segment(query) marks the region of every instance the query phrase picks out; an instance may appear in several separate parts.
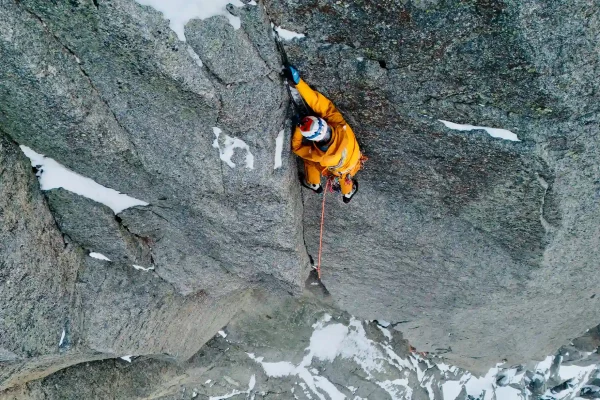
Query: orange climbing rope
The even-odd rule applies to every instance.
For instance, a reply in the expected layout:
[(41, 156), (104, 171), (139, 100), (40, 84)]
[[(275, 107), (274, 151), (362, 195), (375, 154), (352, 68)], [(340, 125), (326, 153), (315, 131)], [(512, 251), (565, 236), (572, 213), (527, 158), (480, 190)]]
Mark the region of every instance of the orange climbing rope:
[(328, 178), (326, 184), (324, 192), (323, 191), (322, 210), (321, 218), (320, 233), (319, 246), (318, 259), (317, 272), (319, 280), (321, 279), (321, 261), (322, 247), (322, 243), (324, 227), (324, 219), (325, 205), (326, 195), (330, 188), (331, 183), (331, 179)]

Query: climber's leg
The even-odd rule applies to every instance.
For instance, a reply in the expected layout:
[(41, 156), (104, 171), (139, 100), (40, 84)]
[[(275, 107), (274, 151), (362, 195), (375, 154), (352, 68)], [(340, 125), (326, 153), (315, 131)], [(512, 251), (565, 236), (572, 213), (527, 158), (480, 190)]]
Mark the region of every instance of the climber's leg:
[(344, 203), (348, 203), (352, 198), (358, 189), (358, 183), (354, 177), (356, 173), (360, 170), (361, 166), (359, 162), (349, 173), (344, 175), (339, 178), (341, 190), (343, 197)]
[(306, 187), (318, 193), (322, 193), (321, 178), (321, 169), (320, 165), (311, 161), (304, 160), (304, 165), (305, 175), (302, 180), (302, 184)]
[(348, 195), (352, 193), (354, 189), (354, 184), (355, 180), (349, 175), (345, 175), (339, 178), (339, 180), (342, 194), (344, 195)]

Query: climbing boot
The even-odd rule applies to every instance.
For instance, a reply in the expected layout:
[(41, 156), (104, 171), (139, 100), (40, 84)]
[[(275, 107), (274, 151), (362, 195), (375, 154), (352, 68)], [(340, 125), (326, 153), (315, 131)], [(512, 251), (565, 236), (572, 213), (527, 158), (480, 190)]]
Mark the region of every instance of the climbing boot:
[(348, 203), (349, 203), (358, 190), (358, 182), (355, 180), (353, 180), (353, 187), (351, 192), (342, 196), (343, 202), (347, 204)]
[(301, 178), (300, 183), (305, 187), (312, 190), (313, 191), (318, 194), (320, 194), (323, 192), (323, 188), (321, 184), (311, 184), (307, 182), (306, 182), (305, 178)]

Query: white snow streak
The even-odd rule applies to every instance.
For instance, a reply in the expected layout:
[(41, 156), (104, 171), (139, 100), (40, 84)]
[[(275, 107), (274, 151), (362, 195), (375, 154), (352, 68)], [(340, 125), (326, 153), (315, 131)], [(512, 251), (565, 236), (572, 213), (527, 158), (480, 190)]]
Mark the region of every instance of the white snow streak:
[(241, 22), (240, 18), (229, 13), (226, 8), (227, 4), (231, 2), (234, 6), (241, 7), (245, 5), (239, 0), (135, 0), (142, 5), (150, 6), (163, 14), (164, 18), (169, 20), (169, 25), (181, 41), (186, 41), (184, 30), (185, 25), (192, 19), (206, 19), (214, 16), (221, 15), (226, 17), (235, 30), (241, 28)]
[[(392, 400), (397, 400), (412, 399), (412, 390), (408, 384), (408, 379), (397, 379), (392, 381), (388, 380), (380, 382), (375, 383), (390, 394)], [(399, 392), (399, 388), (404, 389)]]
[(284, 140), (284, 130), (281, 130), (278, 135), (275, 141), (276, 144), (275, 155), (274, 169), (279, 169), (282, 165), (282, 156)]
[(41, 190), (49, 190), (57, 188), (62, 188), (108, 206), (117, 214), (128, 208), (139, 205), (147, 207), (148, 203), (123, 194), (115, 190), (102, 186), (91, 179), (78, 174), (68, 169), (54, 160), (36, 152), (26, 146), (22, 145), (19, 147), (31, 161), (32, 166), (37, 167), (40, 171), (38, 175)]
[(223, 330), (219, 330), (221, 331), (218, 331), (218, 333), (222, 338), (226, 338), (228, 336)]
[(248, 389), (249, 390), (244, 391), (234, 390), (230, 393), (222, 396), (214, 397), (210, 397), (209, 400), (224, 400), (240, 394), (245, 394), (250, 395), (251, 391), (255, 388), (256, 380), (255, 375), (252, 375), (249, 382)]
[(383, 327), (379, 325), (377, 325), (378, 328), (384, 335), (388, 340), (392, 340), (392, 338), (393, 338), (391, 333), (388, 329)]
[(507, 140), (514, 141), (520, 141), (517, 136), (517, 135), (510, 131), (505, 129), (494, 128), (478, 126), (458, 124), (451, 122), (443, 120), (437, 120), (443, 123), (446, 127), (450, 129), (463, 131), (480, 130), (485, 130), (490, 136)]
[(133, 357), (133, 355), (129, 355), (120, 357), (122, 359), (130, 363), (132, 362), (131, 357)]
[(213, 127), (213, 131), (215, 135), (215, 139), (213, 142), (213, 147), (219, 149), (220, 159), (232, 168), (235, 168), (236, 164), (231, 161), (231, 157), (232, 157), (236, 148), (242, 149), (246, 151), (245, 164), (246, 162), (246, 168), (250, 169), (254, 169), (254, 157), (250, 150), (249, 146), (245, 142), (240, 139), (231, 137), (227, 135), (225, 135), (224, 147), (222, 149), (219, 141), (219, 137), (222, 132), (218, 127)]
[(147, 271), (154, 270), (154, 267), (152, 266), (147, 268), (142, 266), (136, 265), (131, 265), (137, 270)]
[(292, 40), (296, 38), (299, 39), (303, 38), (306, 36), (304, 34), (285, 29), (281, 27), (276, 27), (275, 29), (277, 32), (280, 38), (284, 40)]
[(59, 347), (62, 346), (63, 343), (65, 338), (66, 333), (65, 329), (63, 329), (59, 342)]
[(88, 254), (90, 257), (105, 261), (112, 261), (101, 253), (92, 252)]

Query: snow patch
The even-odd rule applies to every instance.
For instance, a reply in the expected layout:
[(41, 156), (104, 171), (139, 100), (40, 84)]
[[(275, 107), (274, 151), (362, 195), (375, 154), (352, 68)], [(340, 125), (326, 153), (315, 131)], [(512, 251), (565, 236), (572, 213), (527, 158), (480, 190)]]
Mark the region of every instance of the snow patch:
[(101, 260), (105, 261), (109, 261), (110, 262), (111, 260), (105, 256), (103, 254), (94, 252), (90, 252), (89, 255), (90, 257)]
[(332, 362), (338, 358), (351, 359), (365, 371), (368, 379), (379, 385), (394, 399), (410, 398), (412, 390), (408, 385), (408, 379), (400, 379), (377, 382), (376, 374), (384, 371), (384, 362), (402, 371), (405, 367), (415, 371), (415, 367), (410, 362), (399, 357), (389, 345), (381, 345), (367, 338), (365, 330), (360, 320), (351, 318), (348, 325), (337, 323), (330, 323), (332, 319), (331, 315), (327, 314), (313, 325), (314, 330), (306, 350), (307, 354), (297, 366), (287, 361), (271, 362), (265, 362), (263, 357), (258, 357), (251, 353), (247, 353), (249, 357), (261, 365), (266, 375), (270, 377), (281, 377), (296, 376), (305, 381), (300, 383), (308, 398), (311, 391), (319, 400), (334, 399), (342, 399), (346, 398), (327, 378), (318, 375), (318, 371), (310, 367), (314, 359)]
[(452, 373), (456, 372), (458, 368), (455, 366), (451, 366), (444, 363), (439, 363), (437, 364), (436, 364), (438, 368), (442, 372), (447, 372)]
[(90, 179), (70, 170), (54, 160), (50, 158), (38, 153), (26, 146), (22, 145), (20, 147), (23, 152), (31, 161), (31, 165), (38, 168), (38, 177), (41, 189), (46, 191), (57, 188), (62, 188), (69, 191), (103, 204), (112, 209), (115, 214), (117, 214), (128, 208), (135, 206), (147, 206), (148, 203), (131, 197), (109, 188), (103, 186)]
[(274, 169), (279, 169), (282, 165), (282, 157), (284, 138), (284, 130), (281, 130), (278, 135), (275, 141), (276, 144), (275, 155)]
[(535, 367), (535, 371), (541, 373), (546, 378), (548, 378), (550, 374), (550, 370), (552, 365), (553, 360), (553, 356), (547, 356), (543, 361), (538, 363)]
[(126, 355), (128, 356), (124, 356), (120, 357), (121, 359), (126, 361), (130, 363), (132, 362), (131, 356), (132, 357), (134, 356), (132, 355)]
[[(248, 386), (248, 390), (244, 391), (236, 390), (232, 390), (234, 391), (230, 393), (222, 396), (212, 397), (212, 396), (208, 399), (211, 400), (224, 400), (242, 394), (250, 395), (251, 392), (254, 388), (256, 383), (256, 379), (254, 374), (253, 374), (250, 379)], [(206, 382), (207, 384), (210, 380)]]
[(246, 168), (250, 169), (254, 169), (254, 157), (250, 150), (249, 146), (245, 142), (240, 139), (231, 137), (225, 134), (225, 140), (223, 144), (224, 147), (222, 149), (219, 141), (219, 137), (222, 132), (222, 130), (216, 127), (213, 127), (213, 131), (215, 135), (215, 139), (213, 142), (213, 147), (219, 149), (220, 159), (232, 168), (235, 168), (236, 164), (231, 161), (231, 157), (232, 157), (236, 148), (242, 149), (246, 151), (246, 159), (245, 157)]
[(491, 136), (497, 138), (501, 138), (506, 140), (515, 141), (520, 141), (517, 136), (517, 135), (510, 131), (505, 129), (494, 128), (478, 126), (470, 125), (458, 124), (451, 122), (443, 120), (437, 120), (444, 124), (447, 128), (455, 130), (463, 131), (480, 130), (484, 130)]
[(393, 337), (392, 336), (391, 332), (387, 329), (379, 325), (377, 325), (378, 328), (384, 335), (388, 340), (392, 340)]
[(226, 338), (228, 336), (223, 330), (219, 330), (221, 331), (218, 331), (218, 333), (221, 337)]
[(226, 17), (235, 30), (241, 28), (241, 22), (240, 18), (229, 13), (226, 8), (227, 4), (230, 3), (240, 8), (245, 5), (239, 0), (136, 0), (139, 4), (149, 6), (162, 13), (165, 19), (169, 19), (169, 25), (181, 41), (186, 41), (184, 30), (185, 25), (192, 19), (207, 19), (211, 17), (221, 15)]
[[(499, 386), (495, 383), (501, 375), (507, 377), (507, 385), (510, 383), (518, 383), (523, 377), (525, 372), (518, 373), (516, 368), (501, 370), (500, 363), (488, 371), (484, 377), (476, 377), (469, 373), (464, 374), (459, 381), (446, 381), (441, 385), (444, 399), (449, 400), (455, 400), (464, 386), (468, 396), (482, 400), (524, 400), (521, 391), (510, 386)], [(444, 364), (440, 364), (444, 367), (437, 366), (442, 370), (446, 369), (451, 370)]]
[(455, 400), (459, 395), (462, 389), (462, 384), (458, 381), (447, 381), (442, 384), (442, 391), (444, 400)]
[(66, 330), (64, 329), (63, 329), (59, 342), (59, 346), (60, 348), (63, 344), (66, 334)]
[(286, 40), (300, 39), (305, 37), (305, 35), (304, 34), (285, 29), (279, 26), (280, 27), (275, 27), (275, 29), (281, 39)]
[(392, 381), (388, 380), (380, 382), (376, 382), (376, 384), (385, 390), (390, 395), (392, 400), (397, 400), (412, 399), (412, 394), (413, 390), (409, 387), (408, 383), (408, 379), (397, 379)]
[(564, 381), (576, 378), (584, 381), (588, 379), (583, 379), (598, 367), (598, 366), (593, 364), (585, 367), (574, 365), (567, 366), (561, 365), (559, 369), (559, 375), (561, 380)]
[(142, 266), (136, 265), (132, 265), (136, 270), (140, 270), (144, 271), (148, 272), (146, 271), (154, 270), (154, 266), (148, 267), (147, 268)]

